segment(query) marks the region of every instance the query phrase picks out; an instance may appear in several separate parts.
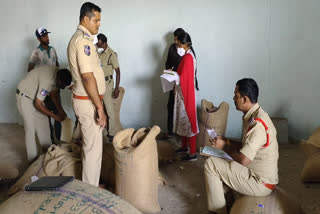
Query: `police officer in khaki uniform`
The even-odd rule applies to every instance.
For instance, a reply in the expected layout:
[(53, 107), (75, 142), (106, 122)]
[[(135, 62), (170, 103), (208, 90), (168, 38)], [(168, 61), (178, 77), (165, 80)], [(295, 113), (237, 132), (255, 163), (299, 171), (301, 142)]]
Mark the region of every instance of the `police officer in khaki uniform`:
[[(98, 47), (97, 51), (98, 51), (105, 77), (106, 92), (103, 98), (107, 113), (108, 117), (108, 134), (111, 138), (120, 130), (116, 130), (115, 123), (115, 119), (113, 103), (113, 98), (117, 98), (119, 95), (120, 73), (119, 63), (117, 53), (112, 50), (108, 45), (107, 41), (107, 37), (103, 34), (99, 34), (97, 37), (98, 41), (95, 45)], [(116, 72), (116, 85), (113, 90), (114, 84), (113, 77), (114, 69)]]
[(93, 34), (97, 34), (99, 29), (101, 16), (100, 14), (101, 9), (93, 3), (87, 2), (82, 5), (80, 12), (80, 24), (71, 39), (68, 46), (68, 59), (74, 84), (72, 88), (73, 94), (73, 108), (79, 122), (83, 140), (82, 165), (83, 163), (82, 181), (98, 187), (99, 181), (102, 157), (102, 131), (106, 124), (106, 116), (104, 111), (102, 99), (105, 92), (104, 74), (101, 65), (95, 46), (93, 43)]
[[(40, 153), (42, 148), (44, 151), (51, 145), (50, 130), (47, 115), (58, 121), (64, 120), (66, 115), (62, 108), (60, 100), (60, 96), (58, 96), (58, 88), (63, 88), (71, 83), (71, 74), (67, 69), (63, 69), (56, 72), (56, 66), (42, 65), (30, 71), (23, 80), (21, 80), (17, 87), (16, 94), (17, 107), (19, 112), (23, 118), (25, 131), (25, 140), (27, 152), (27, 158), (29, 162), (33, 161)], [(49, 94), (58, 111), (56, 115), (44, 106), (44, 100)], [(37, 148), (36, 139), (37, 134), (41, 149), (39, 149)]]
[(235, 90), (234, 101), (236, 108), (244, 113), (243, 120), (242, 143), (232, 142), (226, 138), (220, 137), (210, 140), (212, 147), (225, 150), (233, 159), (233, 161), (228, 161), (224, 159), (216, 157), (211, 157), (206, 159), (204, 167), (208, 204), (208, 210), (217, 213), (227, 213), (226, 206), (226, 202), (224, 194), (227, 190), (232, 189), (245, 195), (258, 196), (265, 196), (271, 193), (278, 181), (278, 143), (276, 137), (276, 130), (268, 114), (257, 104), (259, 91), (256, 82), (252, 79), (247, 78), (238, 81)]

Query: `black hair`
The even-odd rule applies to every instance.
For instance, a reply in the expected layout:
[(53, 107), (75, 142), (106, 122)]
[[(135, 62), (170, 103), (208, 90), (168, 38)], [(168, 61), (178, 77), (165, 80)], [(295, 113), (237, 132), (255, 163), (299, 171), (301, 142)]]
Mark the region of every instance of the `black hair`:
[(107, 37), (103, 34), (101, 33), (97, 35), (98, 42), (100, 39), (103, 43), (107, 43)]
[(81, 7), (80, 12), (80, 18), (79, 16), (80, 22), (81, 22), (85, 16), (89, 17), (91, 19), (92, 16), (94, 16), (94, 11), (101, 12), (101, 8), (94, 4), (90, 2), (88, 2), (84, 3)]
[[(187, 32), (183, 32), (178, 36), (177, 40), (180, 41), (181, 44), (187, 44), (190, 48), (196, 58), (196, 55), (192, 45), (192, 41), (190, 36)], [(196, 90), (200, 91), (199, 90), (197, 76), (197, 68), (195, 72), (195, 76)]]
[(56, 79), (61, 81), (65, 86), (69, 86), (71, 84), (72, 78), (70, 71), (67, 69), (62, 69), (58, 70), (58, 71), (56, 75)]
[(179, 36), (183, 33), (186, 32), (181, 28), (177, 28), (174, 32), (174, 37), (178, 37)]
[(254, 80), (250, 78), (244, 78), (240, 80), (235, 84), (238, 86), (238, 90), (240, 94), (242, 97), (245, 96), (249, 97), (249, 98), (252, 103), (256, 103), (258, 102), (259, 90), (258, 86), (255, 80)]

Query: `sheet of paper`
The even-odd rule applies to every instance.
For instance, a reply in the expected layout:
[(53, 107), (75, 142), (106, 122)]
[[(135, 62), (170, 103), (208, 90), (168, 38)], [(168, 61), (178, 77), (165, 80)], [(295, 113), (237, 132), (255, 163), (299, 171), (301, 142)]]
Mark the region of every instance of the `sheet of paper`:
[(209, 146), (206, 146), (200, 149), (200, 153), (201, 155), (212, 156), (223, 158), (229, 160), (233, 160), (227, 153), (222, 150), (214, 148)]
[(165, 93), (173, 89), (175, 84), (179, 84), (179, 74), (178, 76), (177, 72), (166, 70), (165, 69), (163, 73), (160, 77), (163, 91)]
[(213, 139), (218, 136), (217, 135), (217, 134), (215, 130), (213, 129), (207, 129), (207, 132), (209, 136)]

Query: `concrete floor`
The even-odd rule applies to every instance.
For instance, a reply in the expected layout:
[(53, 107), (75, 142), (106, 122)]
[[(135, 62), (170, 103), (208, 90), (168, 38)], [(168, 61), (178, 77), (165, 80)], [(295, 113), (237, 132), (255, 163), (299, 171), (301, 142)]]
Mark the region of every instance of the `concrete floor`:
[[(203, 173), (203, 159), (201, 156), (197, 162), (186, 162), (176, 161), (172, 163), (165, 163), (160, 164), (160, 170), (163, 176), (168, 181), (167, 185), (159, 187), (159, 201), (162, 209), (160, 214), (182, 214), (207, 213), (205, 187)], [(303, 210), (307, 214), (320, 214), (320, 183), (316, 184), (303, 184), (300, 180), (300, 174), (303, 167), (303, 151), (299, 144), (280, 144), (279, 173), (280, 181), (279, 186), (295, 197), (301, 202)], [(22, 127), (14, 124), (0, 124), (0, 152), (1, 150), (0, 161), (5, 161), (12, 160), (11, 162), (23, 173), (26, 168), (26, 159), (24, 141), (24, 132)], [(0, 203), (7, 198), (7, 190), (13, 181), (0, 181)], [(172, 142), (173, 146), (176, 146), (176, 143)]]

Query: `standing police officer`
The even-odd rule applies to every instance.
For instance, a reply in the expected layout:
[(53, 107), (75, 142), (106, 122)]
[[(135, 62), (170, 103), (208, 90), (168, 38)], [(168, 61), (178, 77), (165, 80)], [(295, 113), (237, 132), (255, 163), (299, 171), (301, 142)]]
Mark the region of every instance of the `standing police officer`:
[(105, 82), (104, 73), (102, 69), (96, 48), (93, 42), (94, 37), (92, 35), (97, 34), (99, 29), (101, 16), (100, 14), (101, 10), (98, 6), (90, 2), (85, 2), (80, 9), (80, 23), (76, 31), (69, 42), (67, 53), (74, 84), (72, 88), (73, 94), (73, 107), (80, 126), (83, 140), (82, 165), (83, 163), (82, 181), (92, 185), (98, 186), (100, 174), (102, 157), (102, 131), (106, 124), (106, 116), (104, 111), (102, 99), (105, 92)]
[[(107, 37), (103, 34), (99, 34), (97, 37), (98, 41), (96, 45), (98, 47), (98, 51), (102, 66), (105, 76), (106, 92), (103, 99), (105, 104), (108, 117), (108, 134), (111, 139), (119, 130), (116, 130), (115, 123), (115, 116), (113, 104), (113, 98), (116, 99), (119, 95), (120, 73), (119, 63), (117, 53), (112, 50), (108, 45), (107, 41)], [(114, 88), (113, 74), (115, 69), (116, 73), (116, 84)]]

